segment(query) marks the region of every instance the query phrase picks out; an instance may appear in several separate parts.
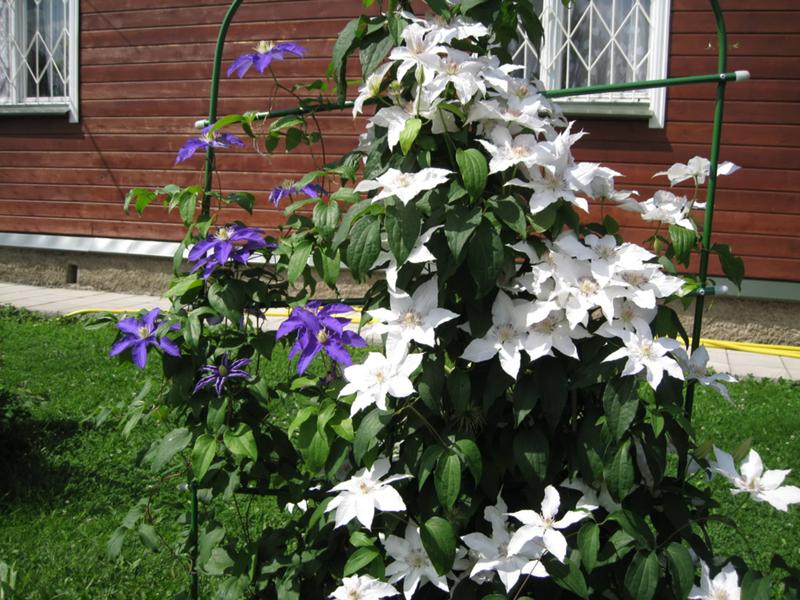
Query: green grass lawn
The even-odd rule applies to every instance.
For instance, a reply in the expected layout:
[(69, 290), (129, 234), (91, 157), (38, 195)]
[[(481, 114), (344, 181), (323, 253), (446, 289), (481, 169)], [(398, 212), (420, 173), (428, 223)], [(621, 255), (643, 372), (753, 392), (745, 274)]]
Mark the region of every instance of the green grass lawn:
[[(189, 504), (187, 495), (177, 490), (177, 481), (160, 481), (149, 470), (135, 467), (136, 454), (154, 436), (156, 424), (145, 424), (124, 440), (113, 418), (98, 426), (94, 419), (101, 408), (134, 398), (145, 377), (130, 364), (119, 365), (106, 356), (115, 332), (109, 330), (86, 331), (80, 323), (44, 319), (9, 309), (0, 309), (0, 560), (17, 565), (19, 597), (27, 599), (163, 599), (187, 588), (186, 566), (165, 550), (156, 553), (145, 550), (136, 539), (129, 539), (118, 562), (105, 558), (105, 544), (130, 507), (153, 488), (159, 490), (159, 501), (175, 511), (175, 528), (184, 526), (176, 521)], [(730, 451), (750, 436), (768, 468), (800, 467), (800, 385), (792, 382), (749, 379), (732, 388), (733, 405), (703, 389), (698, 395), (696, 424), (701, 439), (709, 438)], [(742, 536), (720, 526), (712, 530), (721, 550), (740, 554), (767, 571), (772, 553), (782, 553), (789, 564), (800, 568), (800, 509), (796, 507), (786, 516), (765, 505), (747, 502), (736, 515)], [(254, 527), (278, 517), (277, 507), (262, 499), (256, 509)], [(719, 481), (717, 497), (732, 510), (739, 504)], [(789, 479), (797, 485), (800, 478), (793, 473)], [(283, 373), (286, 360), (276, 362)], [(223, 519), (235, 519), (231, 510)], [(154, 363), (150, 375), (157, 375)]]

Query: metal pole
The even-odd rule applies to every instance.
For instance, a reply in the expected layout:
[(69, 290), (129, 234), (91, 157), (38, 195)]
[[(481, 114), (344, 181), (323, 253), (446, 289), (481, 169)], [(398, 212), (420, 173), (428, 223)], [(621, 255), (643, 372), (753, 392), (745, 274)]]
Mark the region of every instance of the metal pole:
[[(605, 84), (592, 86), (541, 91), (542, 95), (549, 98), (556, 98), (614, 92), (661, 87), (729, 81), (741, 81), (749, 79), (749, 71), (737, 71), (735, 72), (723, 72), (705, 75), (679, 77), (656, 80), (649, 80), (637, 82), (628, 82), (616, 84)], [(326, 112), (351, 108), (354, 104), (353, 100), (342, 103), (324, 103), (312, 108), (298, 107), (255, 113), (256, 120), (317, 112)], [(203, 127), (209, 124), (210, 120), (201, 120), (195, 124), (199, 127)], [(368, 100), (365, 104), (370, 104), (376, 102)]]
[[(217, 116), (217, 104), (219, 88), (220, 71), (223, 47), (229, 26), (235, 14), (243, 0), (233, 0), (222, 22), (218, 35), (215, 51), (212, 74), (210, 96), (208, 123), (215, 123)], [(212, 186), (212, 179), (214, 164), (214, 150), (209, 146), (206, 151), (204, 186), (204, 192), (201, 209), (201, 216), (207, 218), (210, 214), (210, 193)]]
[[(710, 157), (710, 165), (701, 249), (699, 271), (699, 282), (701, 290), (707, 287), (707, 277), (710, 252), (717, 174), (723, 117), (724, 99), (727, 79), (720, 79), (717, 84), (716, 97)], [(716, 23), (718, 43), (718, 69), (720, 73), (725, 72), (727, 65), (727, 37), (723, 15), (717, 0), (710, 0)], [(699, 347), (700, 343), (703, 313), (705, 301), (705, 295), (696, 296), (691, 348), (692, 353)], [(691, 380), (687, 386), (684, 410), (687, 417), (691, 418), (693, 410), (694, 394), (696, 382)]]

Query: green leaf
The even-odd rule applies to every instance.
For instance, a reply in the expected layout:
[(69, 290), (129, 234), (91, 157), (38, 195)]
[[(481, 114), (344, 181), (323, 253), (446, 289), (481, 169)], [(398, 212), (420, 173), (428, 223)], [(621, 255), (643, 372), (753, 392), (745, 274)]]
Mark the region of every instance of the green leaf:
[(419, 237), (422, 218), (414, 205), (410, 203), (405, 205), (397, 202), (394, 206), (387, 207), (384, 224), (386, 230), (389, 247), (398, 265), (404, 264)]
[(474, 441), (467, 438), (456, 440), (455, 446), (462, 456), (466, 465), (470, 472), (476, 484), (479, 484), (482, 476), (482, 459), (480, 449)]
[(340, 216), (340, 211), (338, 205), (334, 200), (328, 203), (320, 202), (315, 205), (313, 212), (313, 221), (316, 228), (325, 239), (331, 239), (338, 225)]
[(710, 250), (718, 254), (720, 262), (723, 272), (727, 278), (731, 280), (741, 292), (741, 286), (745, 272), (744, 262), (740, 257), (733, 254), (729, 245), (725, 244), (714, 244)]
[(770, 591), (771, 584), (769, 576), (761, 577), (755, 572), (749, 569), (742, 579), (741, 584), (741, 598), (748, 600), (768, 600), (771, 598)]
[(323, 468), (330, 454), (331, 447), (327, 435), (316, 430), (311, 438), (309, 445), (301, 452), (308, 468), (315, 473)]
[(193, 222), (197, 206), (197, 194), (190, 192), (187, 190), (179, 195), (179, 213), (185, 226), (189, 227)]
[(453, 565), (456, 551), (456, 540), (453, 528), (450, 522), (440, 517), (433, 516), (420, 527), (420, 535), (423, 546), (432, 564), (439, 575), (444, 575), (449, 572)]
[(418, 118), (410, 118), (405, 123), (404, 128), (399, 137), (400, 145), (402, 151), (404, 155), (407, 155), (410, 149), (417, 137), (422, 127), (422, 121)]
[(518, 0), (515, 4), (516, 11), (524, 29), (527, 38), (537, 53), (540, 51), (542, 39), (544, 35), (544, 30), (540, 19), (533, 9), (534, 4), (526, 0)]
[(379, 409), (375, 408), (364, 416), (356, 431), (353, 446), (354, 457), (357, 463), (361, 464), (364, 457), (369, 451), (377, 445), (379, 434), (389, 420), (389, 414)]
[(248, 424), (240, 423), (235, 430), (227, 429), (223, 435), (223, 440), (226, 447), (236, 456), (248, 457), (254, 460), (258, 459), (258, 451), (253, 433)]
[(498, 277), (503, 270), (504, 260), (504, 245), (502, 240), (488, 220), (484, 219), (477, 229), (468, 250), (468, 262), (471, 274), (478, 287), (478, 295), (482, 296), (495, 288)]
[(354, 278), (358, 281), (362, 280), (364, 276), (374, 263), (380, 252), (380, 220), (371, 216), (364, 216), (353, 228), (346, 254), (348, 265)]
[(300, 144), (303, 138), (303, 131), (297, 128), (291, 128), (286, 131), (285, 138), (285, 148), (287, 152), (289, 152)]
[(444, 451), (443, 447), (437, 445), (435, 446), (428, 446), (423, 453), (419, 462), (418, 481), (418, 489), (421, 490), (429, 476), (433, 471), (434, 467), (437, 463), (439, 458)]
[(313, 253), (314, 266), (322, 279), (329, 287), (335, 288), (339, 276), (341, 265), (341, 256), (338, 249), (333, 250), (316, 247)]
[(644, 519), (633, 511), (627, 510), (621, 510), (611, 514), (608, 518), (619, 523), (624, 533), (630, 538), (636, 541), (639, 545), (651, 548), (655, 545), (655, 539), (650, 528)]
[(578, 564), (573, 560), (569, 559), (562, 564), (554, 561), (548, 564), (547, 570), (559, 586), (572, 592), (581, 598), (587, 599), (589, 595), (587, 584)]
[(603, 405), (609, 429), (615, 441), (619, 441), (627, 432), (637, 413), (639, 405), (639, 400), (637, 390), (637, 380), (633, 377), (626, 377), (609, 381), (603, 395)]
[(480, 197), (486, 186), (489, 172), (488, 165), (485, 157), (481, 151), (474, 148), (464, 150), (458, 150), (456, 154), (456, 159), (464, 186), (472, 199), (475, 200)]
[(357, 548), (362, 547), (374, 547), (374, 540), (363, 532), (359, 531), (354, 531), (350, 536), (349, 540), (350, 544)]
[(158, 472), (177, 454), (188, 446), (191, 441), (192, 436), (190, 431), (186, 428), (178, 428), (168, 433), (159, 443), (152, 464), (152, 470)]
[(365, 546), (357, 549), (354, 553), (349, 556), (347, 561), (344, 566), (343, 572), (343, 576), (347, 577), (359, 571), (368, 565), (374, 560), (380, 556), (380, 554), (377, 549), (371, 546)]
[(133, 188), (127, 192), (124, 200), (123, 209), (126, 215), (129, 213), (129, 208), (132, 201), (134, 203), (137, 213), (141, 215), (144, 209), (148, 205), (156, 199), (156, 195), (153, 191), (143, 188)]
[(650, 600), (654, 595), (658, 586), (659, 574), (659, 564), (657, 555), (653, 552), (646, 554), (639, 552), (633, 559), (625, 575), (624, 586), (630, 598), (637, 600)]
[(669, 225), (669, 233), (677, 261), (683, 264), (688, 264), (689, 257), (697, 239), (696, 231), (675, 225)]
[(307, 238), (303, 238), (295, 243), (292, 248), (292, 252), (290, 256), (287, 271), (287, 280), (290, 284), (294, 284), (303, 272), (306, 267), (313, 248), (311, 240)]
[(106, 544), (106, 557), (112, 560), (117, 558), (121, 552), (122, 547), (127, 530), (125, 527), (119, 526), (108, 540)]
[(242, 283), (238, 281), (228, 281), (224, 283), (217, 281), (210, 286), (208, 293), (208, 300), (212, 307), (218, 312), (233, 322), (237, 323), (241, 320), (243, 311), (247, 298)]
[(153, 526), (147, 523), (141, 523), (138, 528), (137, 532), (141, 541), (146, 547), (154, 552), (158, 552), (160, 549), (158, 536)]
[(689, 551), (681, 544), (677, 542), (673, 542), (667, 548), (665, 552), (667, 559), (668, 569), (672, 579), (673, 589), (676, 597), (681, 598), (687, 597), (694, 584), (694, 578), (695, 572)]
[(226, 570), (234, 566), (235, 562), (224, 548), (218, 547), (212, 550), (210, 558), (203, 566), (204, 571), (208, 574), (214, 576), (222, 575)]
[(466, 14), (470, 10), (476, 6), (482, 4), (488, 0), (461, 0), (460, 5), (463, 14)]
[(386, 32), (380, 40), (372, 41), (365, 47), (360, 50), (359, 56), (362, 69), (363, 78), (365, 79), (376, 71), (392, 49), (395, 44), (391, 35)]
[(346, 71), (347, 63), (346, 58), (353, 47), (356, 39), (357, 33), (364, 17), (360, 17), (349, 21), (339, 34), (337, 38), (333, 49), (331, 62), (328, 68), (328, 74), (333, 77), (337, 88), (337, 102), (344, 103), (346, 96)]
[(204, 282), (199, 273), (195, 273), (177, 278), (166, 293), (166, 298), (179, 298), (189, 291), (203, 286)]
[(358, 202), (350, 207), (339, 226), (332, 242), (332, 248), (338, 248), (349, 236), (351, 227), (353, 223), (358, 217), (372, 206), (372, 202), (369, 198)]
[(476, 207), (470, 208), (461, 206), (457, 206), (447, 213), (444, 231), (451, 253), (457, 261), (461, 259), (465, 245), (474, 231), (482, 221), (480, 209)]
[(227, 195), (225, 202), (229, 204), (236, 204), (252, 215), (253, 208), (255, 204), (255, 197), (253, 194), (245, 192), (235, 192)]
[(195, 478), (199, 481), (202, 480), (216, 455), (217, 443), (216, 439), (212, 436), (206, 433), (198, 437), (195, 442), (192, 453), (192, 466)]
[(538, 428), (518, 430), (514, 438), (513, 445), (514, 461), (526, 478), (533, 484), (538, 484), (546, 480), (549, 450), (548, 438)]
[(517, 202), (512, 198), (506, 198), (497, 202), (494, 208), (493, 213), (504, 223), (523, 239), (527, 237), (527, 226), (524, 212)]
[(458, 457), (455, 453), (449, 452), (439, 457), (434, 478), (435, 489), (440, 503), (447, 511), (452, 509), (458, 497), (461, 487), (461, 463)]
[(616, 500), (621, 502), (627, 495), (634, 483), (634, 468), (630, 449), (631, 443), (629, 438), (618, 448), (611, 462), (606, 465), (604, 471), (605, 480), (609, 491)]
[(593, 522), (588, 522), (582, 526), (578, 534), (578, 548), (580, 552), (583, 565), (588, 574), (596, 567), (600, 543), (600, 530), (598, 525)]

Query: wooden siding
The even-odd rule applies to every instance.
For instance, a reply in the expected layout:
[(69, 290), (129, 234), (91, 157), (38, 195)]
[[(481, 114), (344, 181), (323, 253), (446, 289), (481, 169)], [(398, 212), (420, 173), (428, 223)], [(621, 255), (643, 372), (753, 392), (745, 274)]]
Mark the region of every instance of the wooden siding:
[[(229, 4), (228, 0), (81, 0), (81, 123), (72, 126), (60, 118), (0, 118), (0, 231), (174, 240), (182, 233), (176, 216), (154, 207), (141, 218), (122, 214), (121, 206), (126, 191), (132, 187), (199, 183), (203, 161), (198, 157), (175, 167), (174, 156), (183, 142), (195, 133), (191, 123), (207, 114), (211, 58), (219, 24)], [(728, 86), (722, 156), (744, 167), (742, 171), (721, 180), (714, 226), (716, 241), (727, 243), (745, 257), (748, 277), (800, 281), (800, 44), (800, 7), (795, 0), (723, 0), (730, 41), (730, 69), (749, 69), (754, 80)], [(647, 198), (667, 181), (651, 177), (674, 162), (709, 153), (714, 87), (701, 85), (669, 89), (665, 129), (649, 129), (645, 122), (583, 121), (578, 124), (589, 132), (576, 149), (577, 159), (603, 162), (627, 175), (619, 183)], [(262, 38), (291, 39), (309, 48), (308, 57), (275, 63), (276, 74), (289, 85), (322, 77), (338, 31), (362, 8), (357, 0), (246, 0), (230, 29), (224, 65)], [(254, 221), (273, 230), (283, 221), (281, 212), (265, 202), (268, 189), (314, 166), (314, 158), (308, 152), (261, 157), (249, 150), (220, 152), (218, 181), (223, 189), (252, 191), (259, 199)], [(705, 1), (672, 0), (669, 75), (676, 76), (716, 71), (714, 23)], [(250, 75), (244, 79), (222, 78), (219, 114), (266, 107), (273, 87), (267, 78)], [(365, 122), (342, 113), (320, 116), (329, 156), (350, 150)], [(644, 240), (654, 230), (630, 215), (617, 213), (631, 240)], [(289, 106), (290, 99), (278, 93), (275, 106)]]

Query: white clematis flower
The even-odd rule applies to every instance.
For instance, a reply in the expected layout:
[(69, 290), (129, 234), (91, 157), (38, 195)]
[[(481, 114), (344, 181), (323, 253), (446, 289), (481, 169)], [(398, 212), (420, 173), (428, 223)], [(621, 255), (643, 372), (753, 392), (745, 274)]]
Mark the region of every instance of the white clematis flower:
[(748, 493), (753, 500), (767, 503), (779, 510), (786, 512), (790, 504), (800, 503), (800, 488), (796, 486), (782, 486), (784, 479), (792, 470), (765, 470), (760, 456), (755, 450), (751, 449), (746, 460), (741, 465), (741, 475), (736, 469), (732, 456), (721, 449), (714, 447), (716, 461), (711, 463), (712, 469), (730, 481), (735, 486), (731, 490), (733, 494)]
[(474, 362), (481, 362), (489, 360), (498, 354), (502, 369), (512, 377), (516, 377), (521, 363), (521, 352), (524, 348), (528, 333), (528, 324), (538, 319), (531, 312), (535, 309), (547, 313), (549, 307), (543, 306), (534, 307), (532, 302), (520, 299), (512, 300), (502, 289), (495, 298), (492, 308), (492, 315), (493, 325), (482, 338), (473, 339), (465, 349), (460, 358)]
[(520, 134), (513, 138), (509, 129), (503, 126), (497, 126), (492, 129), (490, 134), (491, 142), (482, 139), (477, 140), (487, 151), (491, 156), (489, 167), (490, 174), (504, 171), (516, 165), (533, 166), (539, 162), (538, 141), (533, 134)]
[(544, 356), (552, 356), (554, 349), (571, 358), (580, 359), (574, 342), (575, 339), (583, 339), (591, 336), (581, 325), (571, 326), (565, 314), (564, 310), (559, 308), (555, 302), (541, 303), (552, 310), (542, 319), (530, 323), (529, 333), (524, 345), (525, 350), (532, 361)]
[(475, 59), (466, 53), (452, 48), (447, 48), (445, 57), (435, 57), (427, 56), (422, 59), (425, 64), (435, 71), (432, 81), (424, 83), (427, 90), (432, 97), (439, 97), (444, 91), (448, 84), (452, 83), (460, 103), (466, 104), (479, 92), (486, 94), (485, 84), (478, 74), (485, 68), (484, 63)]
[(687, 597), (691, 600), (740, 600), (741, 592), (738, 579), (738, 575), (731, 564), (728, 564), (711, 580), (709, 568), (706, 563), (701, 561), (701, 575), (700, 586), (694, 586)]
[(652, 198), (641, 202), (630, 201), (620, 204), (620, 208), (640, 213), (642, 219), (646, 221), (657, 221), (678, 226), (696, 232), (696, 226), (694, 222), (688, 215), (693, 206), (693, 202), (684, 196), (678, 196), (668, 191), (661, 190), (656, 192)]
[(371, 467), (362, 469), (351, 478), (333, 487), (329, 492), (340, 492), (327, 506), (325, 512), (336, 510), (335, 521), (335, 528), (342, 527), (355, 518), (366, 528), (370, 530), (376, 509), (385, 512), (396, 512), (405, 511), (406, 507), (399, 493), (388, 484), (401, 480), (410, 478), (410, 475), (394, 475), (384, 479), (390, 468), (390, 462), (387, 458), (383, 457), (376, 460)]
[(359, 93), (354, 102), (353, 113), (354, 118), (362, 111), (365, 101), (378, 96), (384, 78), (391, 67), (391, 63), (386, 63), (380, 67), (375, 72), (368, 76), (363, 85), (359, 89)]
[(486, 580), (489, 573), (496, 572), (508, 593), (517, 583), (522, 575), (531, 575), (535, 577), (549, 577), (541, 561), (544, 551), (542, 546), (532, 542), (525, 545), (518, 552), (513, 554), (508, 551), (512, 535), (506, 518), (508, 507), (499, 494), (496, 504), (485, 508), (483, 517), (491, 524), (492, 530), (491, 538), (479, 532), (462, 535), (462, 540), (477, 557), (470, 575), (471, 579), (480, 583)]
[(609, 338), (612, 337), (623, 337), (623, 334), (627, 332), (633, 333), (650, 332), (650, 324), (657, 315), (657, 308), (642, 308), (626, 298), (617, 298), (615, 301), (614, 319), (603, 323), (596, 331), (597, 335)]
[(369, 315), (383, 323), (371, 326), (372, 333), (387, 334), (387, 348), (393, 348), (389, 352), (406, 351), (411, 340), (430, 347), (435, 345), (435, 328), (444, 323), (458, 317), (456, 313), (438, 306), (438, 278), (434, 277), (418, 287), (411, 296), (401, 291), (390, 294), (390, 309), (379, 308), (370, 310)]
[(419, 528), (409, 523), (406, 528), (404, 539), (390, 534), (383, 543), (387, 553), (394, 561), (386, 567), (385, 574), (389, 579), (390, 584), (403, 580), (403, 592), (406, 600), (410, 600), (419, 586), (429, 582), (444, 592), (449, 592), (449, 587), (445, 576), (438, 575), (429, 558), (422, 544), (419, 532)]
[(445, 47), (432, 37), (426, 35), (431, 29), (418, 23), (410, 23), (403, 31), (402, 35), (406, 45), (393, 48), (389, 56), (391, 61), (400, 61), (397, 71), (397, 79), (401, 80), (410, 69), (421, 68), (425, 82), (431, 79), (433, 72), (431, 68), (425, 64), (424, 60), (429, 60), (441, 52), (445, 52)]
[(626, 332), (620, 337), (625, 346), (606, 357), (603, 362), (608, 362), (627, 357), (627, 361), (621, 375), (625, 377), (646, 370), (646, 378), (649, 385), (656, 390), (663, 378), (664, 371), (672, 377), (680, 380), (684, 379), (683, 371), (675, 360), (667, 354), (679, 348), (679, 343), (675, 340), (668, 338), (661, 338), (654, 340), (649, 331), (636, 333)]
[(516, 531), (509, 542), (508, 548), (509, 554), (516, 554), (529, 542), (536, 540), (549, 552), (563, 563), (568, 548), (566, 539), (560, 530), (565, 529), (589, 516), (587, 511), (568, 511), (561, 519), (555, 520), (560, 504), (560, 497), (557, 490), (552, 485), (548, 485), (545, 490), (540, 513), (532, 510), (523, 510), (509, 514), (524, 524)]
[(374, 404), (382, 410), (387, 410), (386, 399), (387, 394), (397, 398), (407, 397), (415, 392), (413, 385), (409, 377), (419, 366), (423, 358), (423, 354), (390, 353), (387, 357), (380, 353), (370, 352), (364, 363), (351, 365), (345, 368), (343, 374), (348, 382), (339, 393), (339, 397), (353, 394), (357, 395), (351, 406), (351, 417), (359, 411)]
[(582, 479), (577, 478), (572, 480), (565, 480), (561, 483), (561, 487), (578, 491), (583, 494), (576, 503), (576, 509), (580, 510), (593, 511), (602, 508), (610, 514), (622, 509), (622, 505), (617, 502), (612, 497), (604, 481), (601, 485), (599, 491), (585, 483)]
[(695, 380), (702, 385), (712, 388), (722, 395), (726, 400), (730, 401), (730, 396), (726, 387), (723, 383), (736, 383), (737, 381), (734, 377), (726, 373), (709, 373), (707, 367), (709, 357), (708, 352), (704, 346), (700, 346), (689, 356), (686, 350), (682, 347), (673, 352), (674, 357), (683, 370), (686, 381)]
[(405, 10), (399, 13), (406, 19), (422, 27), (426, 32), (426, 38), (432, 42), (444, 44), (456, 40), (460, 40), (472, 37), (477, 39), (489, 35), (490, 31), (487, 27), (462, 16), (457, 16), (449, 21), (438, 15), (434, 15), (431, 19), (421, 18)]
[(368, 575), (355, 575), (350, 577), (344, 577), (342, 580), (342, 585), (335, 590), (329, 597), (335, 600), (379, 600), (383, 598), (399, 595), (399, 593), (393, 586), (387, 583), (379, 581)]
[(407, 204), (424, 191), (431, 190), (445, 183), (452, 171), (439, 168), (427, 168), (415, 173), (405, 173), (397, 169), (391, 168), (374, 180), (363, 180), (355, 188), (355, 192), (366, 192), (382, 188), (378, 194), (371, 198), (372, 202), (377, 202), (391, 196), (396, 196), (403, 204)]
[[(710, 162), (707, 158), (696, 156), (689, 160), (687, 164), (677, 163), (673, 165), (666, 171), (656, 173), (654, 177), (666, 175), (669, 179), (672, 186), (676, 185), (689, 179), (693, 179), (696, 185), (703, 185), (710, 172)], [(717, 175), (729, 175), (741, 168), (728, 160), (718, 165), (717, 171)]]

